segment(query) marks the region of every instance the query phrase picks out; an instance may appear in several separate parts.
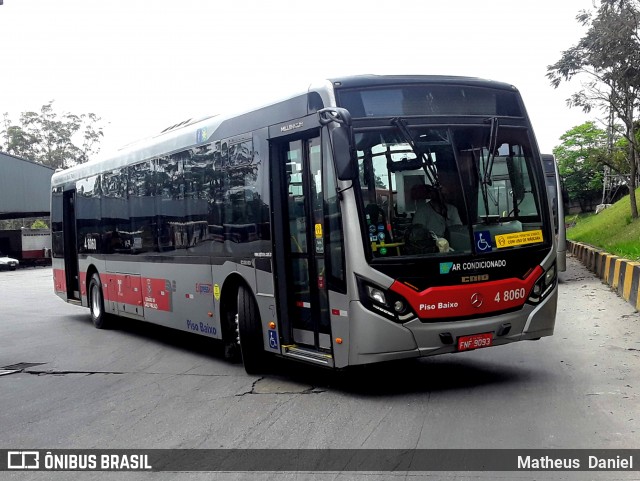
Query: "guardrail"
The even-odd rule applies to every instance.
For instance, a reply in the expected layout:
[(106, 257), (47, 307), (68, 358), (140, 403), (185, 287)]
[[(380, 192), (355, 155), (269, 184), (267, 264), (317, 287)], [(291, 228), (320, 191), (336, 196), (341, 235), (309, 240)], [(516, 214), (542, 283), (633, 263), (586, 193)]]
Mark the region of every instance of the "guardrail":
[(569, 252), (606, 283), (624, 299), (632, 305), (636, 310), (640, 310), (640, 262), (631, 261), (598, 249), (587, 244), (567, 240), (567, 247)]

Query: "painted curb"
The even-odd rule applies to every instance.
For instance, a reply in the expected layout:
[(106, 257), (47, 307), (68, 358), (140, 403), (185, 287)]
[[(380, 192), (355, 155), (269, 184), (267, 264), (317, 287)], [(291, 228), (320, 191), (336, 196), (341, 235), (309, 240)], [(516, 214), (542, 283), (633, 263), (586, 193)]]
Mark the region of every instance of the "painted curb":
[(636, 309), (640, 311), (640, 262), (635, 262), (607, 253), (587, 244), (567, 240), (567, 247), (569, 252), (607, 284)]

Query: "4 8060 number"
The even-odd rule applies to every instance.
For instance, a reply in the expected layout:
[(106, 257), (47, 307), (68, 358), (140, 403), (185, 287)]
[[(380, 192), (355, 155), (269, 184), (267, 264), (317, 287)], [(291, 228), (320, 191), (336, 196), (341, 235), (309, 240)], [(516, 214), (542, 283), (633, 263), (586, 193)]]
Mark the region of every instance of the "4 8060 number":
[(515, 289), (507, 290), (501, 292), (497, 292), (495, 298), (495, 302), (507, 302), (524, 299), (526, 295), (526, 292), (524, 288)]

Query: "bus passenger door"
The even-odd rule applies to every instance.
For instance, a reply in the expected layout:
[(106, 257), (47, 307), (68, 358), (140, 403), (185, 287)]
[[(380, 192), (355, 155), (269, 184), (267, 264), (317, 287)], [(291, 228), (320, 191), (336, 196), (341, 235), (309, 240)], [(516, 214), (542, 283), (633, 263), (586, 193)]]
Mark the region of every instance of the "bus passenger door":
[(77, 244), (76, 221), (76, 213), (75, 208), (76, 192), (75, 188), (70, 190), (65, 190), (63, 194), (63, 228), (65, 269), (67, 292), (67, 299), (71, 299), (80, 300), (79, 274)]
[(293, 355), (326, 364), (331, 357), (330, 317), (326, 283), (324, 241), (323, 235), (324, 211), (322, 173), (322, 161), (320, 136), (286, 141), (272, 145), (273, 186), (274, 214), (274, 246), (276, 277), (282, 341), (286, 351)]

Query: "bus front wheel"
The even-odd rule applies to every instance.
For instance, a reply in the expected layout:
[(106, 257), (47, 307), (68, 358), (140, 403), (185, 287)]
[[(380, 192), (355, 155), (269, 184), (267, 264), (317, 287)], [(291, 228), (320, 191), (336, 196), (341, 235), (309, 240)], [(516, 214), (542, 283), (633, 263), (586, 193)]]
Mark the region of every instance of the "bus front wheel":
[(258, 374), (265, 371), (265, 366), (266, 356), (264, 348), (261, 323), (257, 305), (253, 297), (246, 287), (240, 286), (238, 290), (237, 305), (237, 319), (240, 342), (240, 351), (245, 370), (249, 374)]
[(107, 329), (110, 324), (110, 319), (104, 308), (104, 300), (101, 281), (98, 274), (94, 272), (89, 283), (88, 294), (89, 306), (93, 325), (99, 329)]

